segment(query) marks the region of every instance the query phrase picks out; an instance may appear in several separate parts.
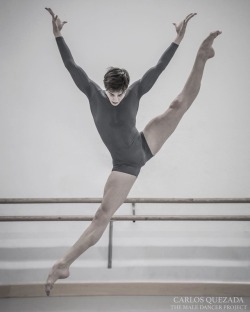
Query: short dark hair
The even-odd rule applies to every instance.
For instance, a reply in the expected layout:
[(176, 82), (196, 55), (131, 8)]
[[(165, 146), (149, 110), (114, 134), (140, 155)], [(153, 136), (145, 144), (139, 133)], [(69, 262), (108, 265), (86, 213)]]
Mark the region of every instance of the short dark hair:
[(118, 68), (116, 67), (110, 67), (106, 73), (104, 77), (104, 85), (106, 89), (107, 90), (118, 91), (122, 91), (124, 92), (128, 87), (130, 80), (129, 74), (128, 74), (127, 70)]

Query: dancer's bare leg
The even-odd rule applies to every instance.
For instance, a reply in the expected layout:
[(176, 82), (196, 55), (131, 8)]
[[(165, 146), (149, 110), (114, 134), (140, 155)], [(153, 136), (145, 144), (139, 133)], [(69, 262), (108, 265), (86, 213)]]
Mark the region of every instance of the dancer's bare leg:
[(153, 155), (157, 153), (165, 142), (174, 131), (181, 119), (185, 113), (189, 108), (195, 99), (199, 92), (200, 88), (201, 81), (206, 61), (214, 56), (214, 51), (212, 47), (213, 42), (216, 37), (222, 32), (217, 31), (212, 33), (204, 40), (199, 49), (195, 60), (193, 68), (189, 77), (182, 91), (171, 104), (166, 112), (150, 121), (143, 131), (148, 144)]
[(136, 180), (135, 176), (120, 172), (113, 171), (110, 175), (106, 183), (104, 190), (103, 200), (101, 205), (97, 211), (93, 220), (91, 223), (81, 236), (76, 242), (60, 260), (58, 260), (52, 268), (47, 280), (45, 287), (46, 294), (49, 296), (54, 284), (57, 279), (61, 279), (69, 277), (69, 268), (72, 263), (84, 252), (90, 247), (94, 245), (101, 237), (107, 226), (111, 218), (116, 211), (123, 203), (127, 197), (129, 192), (133, 185)]

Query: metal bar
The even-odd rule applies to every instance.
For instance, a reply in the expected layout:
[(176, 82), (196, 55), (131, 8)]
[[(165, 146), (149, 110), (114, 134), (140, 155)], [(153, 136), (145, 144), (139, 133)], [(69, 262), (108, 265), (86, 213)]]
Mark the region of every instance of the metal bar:
[[(134, 216), (130, 215), (118, 215), (111, 218), (112, 221), (250, 221), (250, 215), (138, 215)], [(92, 221), (93, 216), (87, 215), (83, 216), (75, 215), (69, 215), (61, 216), (55, 215), (57, 216), (0, 216), (0, 222), (10, 222), (17, 221), (21, 222), (26, 221)]]
[[(216, 204), (233, 203), (237, 203), (241, 204), (250, 203), (250, 198), (127, 198), (124, 203), (162, 203), (160, 204), (169, 203), (174, 203), (197, 204), (212, 204), (210, 203)], [(0, 198), (0, 204), (46, 204), (51, 203), (49, 204), (58, 203), (101, 203), (103, 198)]]
[(113, 235), (113, 223), (112, 219), (109, 223), (109, 238), (108, 253), (108, 267), (109, 269), (112, 268), (112, 251)]
[[(136, 211), (135, 206), (136, 205), (134, 201), (132, 204), (132, 215), (135, 216), (136, 215)], [(135, 220), (132, 221), (135, 223)]]

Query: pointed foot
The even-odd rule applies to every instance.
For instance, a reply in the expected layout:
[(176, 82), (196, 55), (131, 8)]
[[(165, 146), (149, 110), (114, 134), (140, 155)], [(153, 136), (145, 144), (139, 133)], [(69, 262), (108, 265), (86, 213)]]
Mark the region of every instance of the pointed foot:
[(215, 38), (219, 36), (222, 32), (220, 31), (214, 31), (216, 32), (211, 32), (207, 38), (203, 41), (199, 50), (199, 54), (206, 59), (208, 59), (214, 57), (215, 53), (213, 48), (212, 45)]
[(47, 279), (45, 286), (45, 292), (47, 296), (50, 296), (52, 290), (56, 281), (59, 279), (65, 279), (70, 276), (69, 267), (62, 263), (63, 262), (58, 261), (52, 268)]

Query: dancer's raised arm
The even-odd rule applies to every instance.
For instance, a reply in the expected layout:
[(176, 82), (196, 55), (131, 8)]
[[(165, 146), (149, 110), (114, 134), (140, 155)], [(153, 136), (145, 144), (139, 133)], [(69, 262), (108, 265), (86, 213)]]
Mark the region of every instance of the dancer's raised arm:
[(51, 14), (52, 18), (52, 21), (53, 31), (61, 56), (65, 66), (68, 70), (72, 77), (75, 83), (80, 90), (88, 96), (90, 96), (90, 85), (91, 81), (84, 70), (79, 66), (76, 64), (70, 51), (64, 39), (61, 34), (61, 31), (65, 23), (68, 23), (65, 21), (62, 23), (57, 14), (56, 16), (50, 8), (44, 8)]
[(139, 96), (141, 96), (149, 91), (152, 87), (160, 75), (162, 73), (169, 63), (176, 51), (185, 34), (186, 28), (188, 22), (192, 17), (196, 15), (196, 13), (191, 13), (181, 22), (178, 25), (174, 23), (173, 24), (175, 27), (177, 34), (176, 38), (168, 48), (163, 54), (157, 64), (146, 72), (142, 78), (138, 81), (138, 90)]

